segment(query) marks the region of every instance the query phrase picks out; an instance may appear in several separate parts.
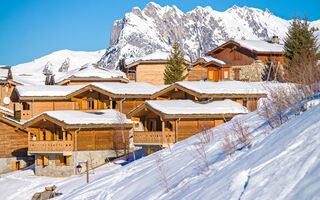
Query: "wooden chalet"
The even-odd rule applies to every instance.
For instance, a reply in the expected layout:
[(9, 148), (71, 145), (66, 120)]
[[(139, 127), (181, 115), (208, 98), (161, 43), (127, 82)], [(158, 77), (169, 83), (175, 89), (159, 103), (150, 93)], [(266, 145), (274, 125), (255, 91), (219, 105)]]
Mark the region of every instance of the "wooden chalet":
[(21, 121), (25, 121), (42, 113), (47, 111), (64, 110), (80, 110), (88, 112), (91, 112), (103, 109), (114, 109), (124, 113), (127, 113), (145, 101), (150, 99), (151, 95), (164, 87), (165, 86), (156, 86), (146, 83), (92, 83), (88, 85), (52, 86), (51, 85), (45, 86), (18, 86), (12, 94), (11, 98), (14, 103), (14, 119)]
[(248, 112), (248, 110), (240, 104), (230, 100), (218, 101), (206, 103), (199, 103), (189, 100), (151, 100), (139, 106), (128, 114), (127, 117), (139, 122), (139, 126), (133, 126), (133, 141), (135, 146), (141, 146), (150, 153), (153, 151), (171, 144), (185, 139), (195, 134), (219, 125), (229, 120), (234, 116), (240, 114), (244, 114)]
[[(155, 85), (163, 85), (164, 83), (164, 71), (166, 66), (168, 62), (167, 60), (169, 57), (170, 53), (166, 52), (156, 52), (149, 55), (136, 59), (127, 59), (125, 62), (125, 67), (123, 67), (122, 71), (126, 73), (127, 76), (130, 81), (140, 82), (144, 82), (149, 83)], [(189, 66), (191, 63), (189, 62), (187, 57), (185, 57), (184, 64), (185, 66)], [(187, 69), (186, 72), (187, 74)]]
[[(231, 40), (221, 45), (209, 52), (205, 54), (207, 57), (211, 57), (217, 60), (215, 61), (207, 61), (201, 65), (204, 67), (208, 67), (208, 71), (213, 70), (210, 75), (209, 71), (207, 79), (211, 80), (215, 82), (222, 79), (241, 80), (250, 81), (250, 76), (254, 75), (251, 73), (259, 73), (258, 76), (264, 71), (264, 67), (259, 67), (262, 69), (253, 70), (254, 64), (260, 62), (264, 65), (268, 67), (274, 67), (276, 72), (280, 66), (284, 64), (283, 56), (284, 52), (283, 44), (279, 44), (279, 40), (277, 37), (273, 37), (271, 41), (253, 40)], [(250, 69), (243, 69), (243, 66), (245, 66)]]
[(94, 64), (88, 64), (78, 69), (76, 69), (59, 76), (60, 77), (55, 77), (55, 84), (58, 85), (82, 85), (89, 84), (95, 82), (117, 82), (126, 83), (129, 81), (124, 73), (123, 73), (119, 71), (106, 69), (100, 67)]
[(260, 98), (268, 96), (262, 84), (258, 82), (250, 82), (228, 81), (221, 82), (213, 83), (215, 82), (193, 81), (184, 81), (182, 82), (177, 82), (155, 93), (151, 97), (151, 99), (161, 100), (165, 99), (169, 100), (186, 99), (192, 100), (197, 102), (214, 101), (219, 101), (227, 99), (230, 99), (248, 108), (248, 110), (253, 111), (257, 109), (257, 102)]
[(127, 119), (124, 114), (113, 110), (101, 110), (101, 111), (89, 113), (78, 111), (53, 111), (45, 112), (37, 116), (26, 122), (23, 126), (28, 132), (28, 155), (34, 155), (36, 159), (35, 166), (35, 174), (47, 176), (66, 176), (76, 174), (76, 166), (86, 161), (89, 161), (90, 168), (95, 167), (104, 163), (110, 158), (113, 158), (123, 154), (124, 147), (128, 148), (129, 144), (129, 131), (132, 127), (132, 121)]
[(202, 80), (206, 79), (213, 82), (217, 82), (223, 80), (230, 80), (230, 67), (232, 66), (223, 61), (212, 57), (210, 56), (205, 56), (200, 58), (194, 63), (193, 64), (193, 69), (189, 74), (188, 80), (191, 81), (197, 81), (197, 78), (193, 77), (199, 76), (203, 79), (198, 79)]
[(13, 170), (17, 170), (25, 167), (33, 162), (33, 158), (27, 155), (28, 139), (28, 134), (24, 129), (23, 131), (22, 125), (18, 122), (6, 116), (0, 115), (0, 174), (8, 172)]

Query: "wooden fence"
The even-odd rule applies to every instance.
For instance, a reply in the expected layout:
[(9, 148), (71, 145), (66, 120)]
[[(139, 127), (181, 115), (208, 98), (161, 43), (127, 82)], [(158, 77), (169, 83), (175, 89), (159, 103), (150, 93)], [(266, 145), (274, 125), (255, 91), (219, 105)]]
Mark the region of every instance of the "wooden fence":
[(164, 132), (144, 131), (137, 131), (133, 133), (133, 140), (135, 145), (158, 145), (162, 145), (175, 143), (175, 132), (167, 132), (169, 131)]

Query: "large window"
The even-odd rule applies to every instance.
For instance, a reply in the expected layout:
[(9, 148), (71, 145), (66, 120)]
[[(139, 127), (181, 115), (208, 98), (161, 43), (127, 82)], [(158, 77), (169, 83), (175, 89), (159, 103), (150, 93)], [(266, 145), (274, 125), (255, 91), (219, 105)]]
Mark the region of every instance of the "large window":
[(228, 71), (224, 71), (224, 79), (229, 79), (229, 72)]
[(94, 100), (90, 100), (88, 101), (87, 102), (87, 109), (90, 110), (94, 110), (95, 108)]

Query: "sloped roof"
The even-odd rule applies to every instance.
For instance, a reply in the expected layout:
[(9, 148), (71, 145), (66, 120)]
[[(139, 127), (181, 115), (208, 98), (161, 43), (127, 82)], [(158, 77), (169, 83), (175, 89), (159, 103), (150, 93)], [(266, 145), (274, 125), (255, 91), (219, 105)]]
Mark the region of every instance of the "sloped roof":
[(207, 103), (197, 103), (191, 100), (150, 100), (139, 106), (128, 114), (128, 116), (135, 116), (135, 114), (141, 110), (140, 107), (146, 106), (160, 113), (160, 114), (168, 117), (168, 115), (181, 115), (179, 116), (188, 115), (225, 115), (229, 114), (230, 115), (243, 114), (248, 113), (248, 110), (242, 105), (231, 100), (227, 99), (222, 101), (215, 101)]
[(208, 52), (206, 55), (207, 56), (221, 49), (225, 46), (230, 43), (232, 43), (245, 48), (256, 53), (283, 53), (284, 51), (284, 45), (282, 44), (274, 43), (262, 40), (230, 40)]
[(51, 85), (22, 85), (20, 86), (16, 86), (15, 89), (19, 96), (22, 97), (64, 97), (73, 92), (85, 86), (83, 85), (73, 85), (69, 86)]
[(91, 64), (86, 64), (80, 68), (76, 69), (59, 76), (60, 77), (55, 77), (56, 81), (56, 83), (60, 83), (66, 80), (75, 79), (124, 79), (128, 80), (127, 79), (126, 75), (122, 72), (118, 70), (114, 70), (104, 69), (99, 67), (95, 67)]
[[(170, 52), (165, 52), (157, 51), (151, 54), (148, 54), (148, 55), (136, 58), (130, 58), (125, 60), (125, 64), (129, 66), (135, 63), (147, 61), (155, 61), (153, 62), (160, 61), (167, 61), (170, 55)], [(185, 61), (190, 62), (191, 62), (187, 55), (184, 56)]]
[(129, 125), (133, 124), (131, 120), (126, 118), (125, 114), (122, 113), (115, 110), (108, 109), (106, 110), (102, 110), (95, 112), (85, 112), (73, 110), (55, 111), (48, 111), (41, 114), (25, 122), (23, 126), (28, 127), (35, 123), (39, 120), (45, 118), (51, 119), (55, 120), (64, 125), (74, 126), (75, 125), (81, 125), (85, 127), (86, 125), (90, 126), (95, 125), (117, 125), (122, 124)]

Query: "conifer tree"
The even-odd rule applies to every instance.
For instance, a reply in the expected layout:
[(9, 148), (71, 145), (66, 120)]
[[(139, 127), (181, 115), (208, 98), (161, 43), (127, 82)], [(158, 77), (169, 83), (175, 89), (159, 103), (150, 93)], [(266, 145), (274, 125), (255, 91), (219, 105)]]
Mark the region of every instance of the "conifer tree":
[(317, 39), (314, 33), (317, 29), (310, 27), (306, 17), (302, 21), (298, 18), (294, 17), (289, 28), (286, 39), (284, 44), (285, 50), (284, 58), (285, 62), (284, 71), (284, 77), (286, 81), (292, 82), (296, 82), (295, 77), (302, 68), (301, 65), (315, 67), (317, 66), (317, 60), (320, 59), (318, 52), (317, 54), (318, 48)]
[(188, 67), (183, 64), (184, 60), (184, 54), (182, 50), (178, 45), (176, 41), (175, 41), (172, 47), (171, 53), (168, 59), (168, 62), (165, 69), (164, 74), (164, 80), (165, 84), (171, 84), (175, 82), (182, 81), (187, 77), (187, 73), (185, 76), (184, 73), (187, 68)]

